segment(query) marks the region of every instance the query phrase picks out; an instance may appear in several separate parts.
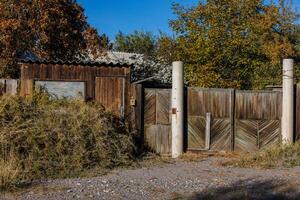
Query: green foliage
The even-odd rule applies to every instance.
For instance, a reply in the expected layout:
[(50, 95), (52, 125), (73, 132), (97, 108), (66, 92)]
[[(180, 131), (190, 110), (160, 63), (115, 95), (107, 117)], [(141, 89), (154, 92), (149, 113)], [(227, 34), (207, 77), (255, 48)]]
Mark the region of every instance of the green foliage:
[(176, 33), (176, 39), (175, 52), (172, 57), (178, 59), (185, 61), (186, 65), (185, 71), (187, 80), (190, 86), (211, 87), (230, 87), (246, 89), (253, 88), (262, 88), (266, 85), (271, 84), (280, 84), (281, 66), (280, 66), (282, 58), (295, 57), (298, 55), (296, 44), (299, 39), (295, 34), (296, 26), (294, 22), (294, 12), (290, 9), (289, 4), (284, 1), (280, 1), (279, 5), (269, 4), (262, 0), (226, 0), (222, 1), (216, 0), (210, 0), (206, 1), (199, 1), (198, 5), (193, 7), (185, 8), (178, 5), (174, 5), (174, 11), (178, 19), (171, 21), (171, 26)]
[(133, 33), (126, 35), (121, 32), (119, 32), (116, 36), (113, 48), (116, 51), (126, 52), (129, 53), (134, 53), (130, 59), (135, 63), (135, 67), (132, 74), (132, 80), (135, 81), (140, 80), (151, 77), (156, 77), (156, 81), (160, 82), (167, 83), (171, 81), (171, 72), (170, 65), (167, 54), (163, 51), (167, 50), (165, 47), (165, 39), (169, 38), (162, 34), (160, 36), (156, 36), (149, 32), (134, 31)]
[(276, 147), (265, 149), (253, 154), (245, 155), (242, 156), (238, 159), (228, 163), (230, 165), (240, 167), (247, 167), (245, 168), (254, 167), (268, 168), (289, 167), (293, 167), (300, 166), (300, 142), (298, 142), (292, 145), (284, 145)]
[(101, 106), (96, 104), (86, 104), (80, 101), (51, 100), (48, 95), (42, 94), (37, 94), (31, 99), (24, 99), (20, 97), (9, 97), (5, 96), (0, 99), (0, 158), (6, 160), (14, 160), (21, 173), (19, 173), (17, 179), (25, 181), (48, 177), (66, 177), (75, 176), (87, 170), (96, 168), (101, 169), (110, 169), (115, 167), (129, 165), (132, 161), (133, 155), (135, 151), (133, 136), (128, 133), (118, 118), (111, 114), (103, 110)]
[(147, 32), (135, 31), (131, 34), (125, 35), (124, 33), (120, 32), (116, 35), (114, 45), (114, 50), (119, 51), (131, 53), (136, 53), (143, 54), (146, 56), (152, 56), (155, 54), (157, 39), (151, 32)]

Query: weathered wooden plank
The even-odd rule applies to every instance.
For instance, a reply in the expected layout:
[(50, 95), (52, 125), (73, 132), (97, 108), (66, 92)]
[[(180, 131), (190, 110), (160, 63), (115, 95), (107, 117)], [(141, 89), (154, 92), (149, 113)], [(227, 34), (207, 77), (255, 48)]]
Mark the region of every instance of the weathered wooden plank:
[(188, 149), (197, 149), (201, 150), (205, 149), (205, 133), (206, 121), (205, 117), (199, 116), (189, 116), (188, 119)]
[(236, 123), (235, 128), (236, 126), (235, 133), (235, 149), (236, 151), (247, 152), (253, 152), (257, 150), (258, 150), (258, 121), (256, 120), (236, 120)]
[(157, 136), (156, 132), (157, 128), (156, 130), (156, 125), (147, 125), (145, 124), (144, 128), (144, 132), (145, 144), (149, 149), (155, 152), (156, 152), (156, 134)]
[(280, 92), (260, 91), (238, 91), (240, 90), (236, 91), (236, 100), (235, 107), (236, 105), (236, 110), (235, 114), (237, 119), (251, 119), (255, 120), (264, 119), (272, 119), (276, 120), (281, 118), (281, 114), (280, 110), (281, 106), (281, 99), (279, 95), (277, 94)]
[(0, 79), (0, 96), (2, 96), (5, 92), (5, 79)]
[(162, 136), (161, 134), (161, 149), (160, 151), (162, 155), (167, 155), (171, 153), (171, 126), (167, 125), (157, 125), (157, 128), (158, 126), (157, 132), (161, 132)]
[(205, 135), (205, 150), (209, 150), (210, 149), (211, 137), (211, 113), (207, 113), (206, 116), (206, 120)]
[(259, 121), (259, 128), (258, 132), (259, 138), (259, 148), (267, 148), (276, 146), (280, 144), (280, 136), (281, 138), (280, 129), (280, 121), (278, 120), (263, 120)]
[(146, 89), (145, 91), (145, 95), (144, 112), (144, 123), (148, 125), (155, 125), (156, 123), (156, 90), (152, 89)]
[(229, 102), (230, 106), (230, 151), (234, 151), (234, 145), (235, 129), (235, 91), (236, 90), (232, 89), (230, 91), (230, 98)]
[(156, 124), (169, 125), (171, 124), (170, 114), (171, 104), (171, 90), (169, 89), (160, 89), (156, 91)]
[[(111, 111), (120, 116), (122, 115), (120, 107), (121, 108), (123, 105), (123, 98), (125, 94), (122, 90), (124, 86), (123, 78), (113, 77), (97, 77), (96, 80), (96, 91), (95, 100), (103, 105), (106, 109)], [(119, 91), (114, 91), (117, 90)]]
[(220, 151), (230, 151), (231, 149), (231, 123), (230, 119), (226, 119), (224, 118), (222, 119), (213, 119), (211, 126), (211, 131), (210, 138), (211, 136), (210, 143), (210, 148), (211, 150)]
[(230, 110), (230, 101), (229, 103), (230, 97), (230, 90), (228, 89), (215, 89), (193, 88), (189, 88), (188, 91), (188, 115), (191, 116), (205, 116), (207, 112), (208, 113), (211, 113), (214, 118), (229, 118)]
[(296, 99), (295, 106), (296, 111), (295, 113), (296, 117), (295, 115), (295, 137), (296, 141), (300, 140), (300, 84), (299, 82), (296, 86), (296, 90), (295, 94), (296, 96), (295, 101)]

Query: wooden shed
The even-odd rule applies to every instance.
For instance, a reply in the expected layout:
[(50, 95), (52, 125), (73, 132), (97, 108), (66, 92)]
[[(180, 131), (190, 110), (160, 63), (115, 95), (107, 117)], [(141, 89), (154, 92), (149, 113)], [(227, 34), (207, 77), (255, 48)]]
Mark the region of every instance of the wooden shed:
[(38, 85), (46, 86), (46, 89), (52, 90), (52, 92), (62, 95), (66, 94), (70, 96), (74, 95), (75, 92), (80, 92), (84, 101), (96, 101), (101, 103), (106, 108), (113, 111), (123, 117), (130, 111), (130, 100), (134, 97), (134, 92), (130, 83), (130, 74), (132, 65), (124, 63), (102, 62), (80, 61), (63, 61), (59, 60), (55, 61), (47, 60), (21, 60), (20, 95), (23, 96), (30, 96)]

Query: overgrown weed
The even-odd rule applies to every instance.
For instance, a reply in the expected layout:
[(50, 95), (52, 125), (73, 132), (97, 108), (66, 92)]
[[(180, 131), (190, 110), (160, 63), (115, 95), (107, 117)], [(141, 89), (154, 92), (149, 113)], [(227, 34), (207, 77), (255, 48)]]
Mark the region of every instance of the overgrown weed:
[[(7, 184), (3, 183), (3, 188), (9, 188), (12, 182), (28, 181), (46, 178), (53, 178), (76, 177), (87, 170), (96, 169), (110, 169), (122, 166), (130, 166), (134, 159), (136, 150), (134, 142), (134, 136), (127, 131), (125, 126), (118, 117), (104, 110), (101, 105), (94, 103), (87, 103), (77, 100), (54, 99), (43, 93), (35, 93), (31, 99), (27, 99), (17, 96), (4, 96), (0, 98), (0, 166), (8, 166), (0, 170), (0, 179), (6, 180)], [(7, 163), (1, 158), (6, 158), (9, 154), (11, 163)]]
[(223, 165), (248, 168), (254, 167), (259, 168), (289, 168), (293, 167), (300, 166), (300, 141), (292, 145), (283, 145), (266, 149), (263, 149), (255, 153), (244, 154), (236, 159), (233, 160), (223, 164)]

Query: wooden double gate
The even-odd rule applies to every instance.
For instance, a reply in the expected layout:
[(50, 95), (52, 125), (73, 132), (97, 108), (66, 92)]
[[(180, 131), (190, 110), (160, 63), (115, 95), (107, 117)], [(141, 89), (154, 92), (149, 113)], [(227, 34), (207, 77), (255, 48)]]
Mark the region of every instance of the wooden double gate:
[[(267, 91), (245, 91), (230, 89), (214, 89), (192, 88), (187, 88), (186, 97), (186, 146), (187, 150), (203, 150), (251, 152), (263, 148), (279, 144), (280, 140), (281, 110), (281, 92)], [(151, 89), (149, 88), (144, 91), (145, 96), (144, 103), (144, 130), (145, 138), (149, 146), (158, 153), (165, 154), (169, 154), (171, 146), (171, 122), (170, 118), (171, 102), (171, 89)], [(206, 132), (207, 126), (209, 126), (209, 134)], [(208, 119), (211, 123), (206, 123)]]

